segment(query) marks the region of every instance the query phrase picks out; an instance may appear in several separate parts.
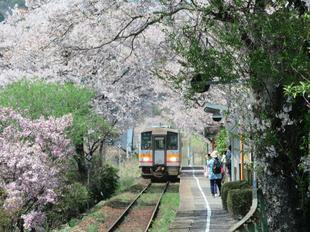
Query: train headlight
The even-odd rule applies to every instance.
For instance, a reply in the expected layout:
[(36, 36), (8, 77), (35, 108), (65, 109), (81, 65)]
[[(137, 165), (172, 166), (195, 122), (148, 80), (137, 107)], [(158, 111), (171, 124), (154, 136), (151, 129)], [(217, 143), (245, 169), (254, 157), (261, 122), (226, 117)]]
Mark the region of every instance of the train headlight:
[(143, 157), (143, 162), (147, 162), (151, 160), (150, 159), (149, 157)]
[(177, 158), (175, 157), (171, 157), (170, 160), (172, 162), (176, 162), (177, 160)]

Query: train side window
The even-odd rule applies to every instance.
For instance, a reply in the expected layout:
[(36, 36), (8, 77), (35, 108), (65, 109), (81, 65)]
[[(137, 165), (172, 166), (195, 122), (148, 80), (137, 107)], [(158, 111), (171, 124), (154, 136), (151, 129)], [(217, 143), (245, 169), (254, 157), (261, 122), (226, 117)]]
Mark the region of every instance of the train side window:
[(155, 150), (164, 150), (165, 148), (165, 141), (164, 137), (156, 137), (154, 138), (155, 144)]
[(178, 134), (173, 132), (167, 132), (167, 149), (170, 150), (177, 150), (178, 148)]
[(151, 149), (152, 145), (152, 132), (144, 132), (142, 133), (141, 134), (141, 149), (144, 150)]

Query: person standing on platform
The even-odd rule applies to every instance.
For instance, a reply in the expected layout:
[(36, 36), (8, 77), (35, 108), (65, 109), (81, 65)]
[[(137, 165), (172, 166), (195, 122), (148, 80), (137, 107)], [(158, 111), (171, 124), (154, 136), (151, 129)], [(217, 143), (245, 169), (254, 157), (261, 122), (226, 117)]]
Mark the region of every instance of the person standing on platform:
[(231, 160), (232, 156), (231, 149), (231, 145), (229, 145), (228, 150), (227, 150), (225, 155), (226, 161), (226, 167), (229, 177), (230, 181), (231, 179)]
[[(221, 174), (222, 165), (218, 157), (218, 153), (216, 150), (211, 153), (211, 159), (208, 163), (208, 177), (210, 181), (211, 192), (212, 196), (220, 196), (221, 190), (222, 172)], [(217, 187), (219, 190), (219, 194), (217, 194)]]
[(208, 164), (211, 159), (211, 156), (209, 152), (206, 157), (204, 158), (206, 158), (205, 161), (205, 169), (204, 176), (207, 177), (208, 177)]

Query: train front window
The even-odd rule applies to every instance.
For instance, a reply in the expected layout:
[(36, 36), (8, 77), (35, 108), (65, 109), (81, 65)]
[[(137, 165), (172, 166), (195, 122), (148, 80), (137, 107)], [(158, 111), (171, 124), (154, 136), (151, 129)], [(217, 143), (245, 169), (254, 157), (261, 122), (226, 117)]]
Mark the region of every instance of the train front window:
[(167, 150), (177, 150), (178, 148), (178, 134), (173, 132), (167, 132)]
[(141, 135), (141, 149), (144, 150), (151, 149), (152, 145), (152, 132), (143, 132)]
[(154, 138), (155, 142), (155, 150), (164, 150), (165, 148), (165, 141), (164, 137), (156, 137)]

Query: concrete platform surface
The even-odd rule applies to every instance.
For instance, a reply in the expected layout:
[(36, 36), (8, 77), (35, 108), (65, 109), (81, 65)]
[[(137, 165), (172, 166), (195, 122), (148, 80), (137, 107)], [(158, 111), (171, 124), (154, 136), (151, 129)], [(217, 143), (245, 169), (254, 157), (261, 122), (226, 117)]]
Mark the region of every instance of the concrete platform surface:
[(235, 222), (226, 211), (222, 209), (221, 197), (212, 197), (210, 189), (210, 182), (203, 174), (203, 167), (196, 167), (192, 169), (188, 168), (183, 169), (180, 181), (180, 204), (175, 221), (170, 226), (169, 231), (174, 232), (223, 232), (228, 230)]

